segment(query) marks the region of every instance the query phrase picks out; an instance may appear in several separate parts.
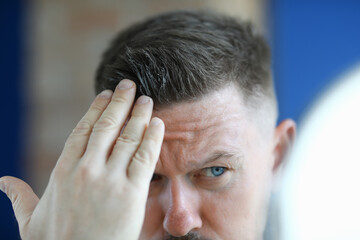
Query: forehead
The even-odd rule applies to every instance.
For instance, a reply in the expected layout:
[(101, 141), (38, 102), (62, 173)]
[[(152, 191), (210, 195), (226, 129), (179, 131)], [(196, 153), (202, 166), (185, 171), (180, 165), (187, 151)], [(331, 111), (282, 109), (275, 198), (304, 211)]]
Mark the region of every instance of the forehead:
[[(209, 149), (209, 145), (219, 145), (219, 141), (225, 147), (230, 148), (235, 139), (237, 141), (247, 133), (249, 122), (246, 105), (244, 105), (242, 96), (235, 87), (230, 86), (214, 92), (212, 92), (199, 100), (192, 102), (187, 102), (174, 105), (170, 107), (163, 108), (154, 111), (153, 115), (162, 119), (165, 124), (165, 130), (164, 143), (171, 147), (171, 151), (179, 150), (186, 151), (190, 154), (198, 153), (205, 149)], [(237, 146), (240, 143), (236, 142)]]
[(158, 163), (158, 172), (165, 172), (170, 169), (176, 169), (181, 172), (187, 172), (200, 165), (215, 156), (224, 153), (230, 155), (242, 156), (247, 155), (249, 139), (252, 139), (255, 132), (253, 126), (249, 120), (247, 113), (247, 109), (243, 102), (242, 97), (237, 89), (230, 86), (215, 92), (211, 93), (199, 100), (192, 102), (181, 103), (154, 111), (153, 115), (162, 119), (165, 124), (165, 135), (159, 162)]
[(168, 107), (164, 107), (160, 109), (154, 110), (153, 116), (159, 117), (164, 121), (166, 128), (166, 137), (171, 137), (173, 135), (180, 134), (185, 135), (191, 132), (199, 132), (215, 125), (226, 125), (234, 120), (245, 120), (247, 117), (247, 109), (245, 106), (241, 93), (232, 85), (216, 91), (212, 92), (198, 100), (185, 102), (172, 105)]

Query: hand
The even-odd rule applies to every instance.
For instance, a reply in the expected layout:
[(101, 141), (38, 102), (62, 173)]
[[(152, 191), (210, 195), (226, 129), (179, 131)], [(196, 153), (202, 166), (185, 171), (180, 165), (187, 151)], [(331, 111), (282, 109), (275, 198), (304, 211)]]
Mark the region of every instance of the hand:
[[(135, 84), (129, 80), (122, 80), (114, 92), (107, 90), (98, 95), (86, 114), (75, 128), (67, 140), (63, 151), (51, 175), (49, 183), (41, 199), (36, 196), (28, 184), (19, 179), (12, 177), (1, 177), (0, 182), (1, 188), (11, 200), (16, 218), (18, 222), (22, 239), (50, 240), (55, 239), (85, 239), (89, 240), (138, 239), (144, 219), (146, 201), (150, 182), (160, 151), (164, 133), (164, 123), (156, 117), (149, 123), (152, 113), (153, 103), (149, 97), (142, 96), (136, 102), (129, 118), (135, 95)], [(128, 123), (124, 126), (127, 119)]]

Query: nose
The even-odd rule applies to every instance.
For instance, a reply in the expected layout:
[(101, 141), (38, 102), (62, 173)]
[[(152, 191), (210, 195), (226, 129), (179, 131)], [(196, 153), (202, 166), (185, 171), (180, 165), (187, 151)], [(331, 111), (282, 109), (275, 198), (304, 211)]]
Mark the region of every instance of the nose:
[(192, 191), (189, 187), (179, 181), (173, 181), (169, 182), (163, 195), (164, 199), (164, 206), (165, 216), (163, 222), (163, 226), (166, 232), (173, 236), (178, 237), (183, 236), (190, 232), (194, 230), (199, 230), (202, 226), (202, 221), (200, 216), (199, 211), (200, 200), (197, 194)]

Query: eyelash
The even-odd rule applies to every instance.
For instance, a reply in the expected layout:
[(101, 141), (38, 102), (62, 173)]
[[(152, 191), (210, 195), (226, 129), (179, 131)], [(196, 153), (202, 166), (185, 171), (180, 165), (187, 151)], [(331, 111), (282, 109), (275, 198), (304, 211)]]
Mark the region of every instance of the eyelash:
[[(198, 176), (202, 176), (210, 178), (216, 178), (220, 177), (228, 171), (229, 169), (225, 167), (217, 166), (213, 166), (215, 167), (208, 167), (200, 170), (200, 173), (196, 174)], [(161, 180), (162, 178), (162, 176), (158, 174), (153, 174), (151, 181), (151, 182)], [(222, 171), (219, 175), (215, 175), (214, 172), (211, 171), (216, 169), (221, 169)], [(210, 174), (215, 176), (208, 176), (211, 175)], [(209, 175), (207, 175), (208, 173)]]

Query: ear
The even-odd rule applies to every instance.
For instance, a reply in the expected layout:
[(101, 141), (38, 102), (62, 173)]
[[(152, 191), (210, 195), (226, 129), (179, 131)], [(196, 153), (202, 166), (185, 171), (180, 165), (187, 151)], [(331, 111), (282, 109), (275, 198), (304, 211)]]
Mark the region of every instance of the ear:
[(288, 152), (291, 148), (295, 139), (296, 131), (296, 124), (293, 120), (289, 119), (286, 119), (279, 124), (275, 130), (274, 139), (274, 146), (273, 150), (274, 158), (273, 173), (275, 174), (282, 165), (284, 165), (284, 160)]

